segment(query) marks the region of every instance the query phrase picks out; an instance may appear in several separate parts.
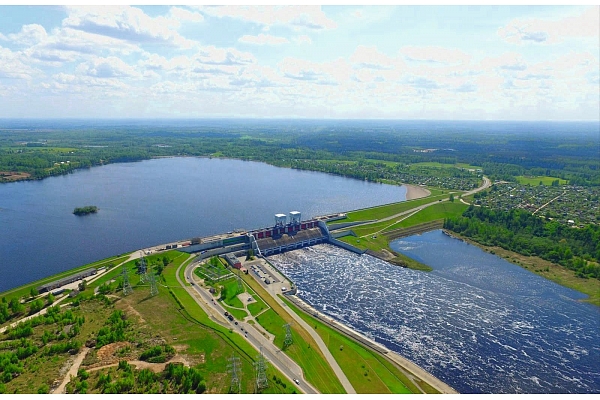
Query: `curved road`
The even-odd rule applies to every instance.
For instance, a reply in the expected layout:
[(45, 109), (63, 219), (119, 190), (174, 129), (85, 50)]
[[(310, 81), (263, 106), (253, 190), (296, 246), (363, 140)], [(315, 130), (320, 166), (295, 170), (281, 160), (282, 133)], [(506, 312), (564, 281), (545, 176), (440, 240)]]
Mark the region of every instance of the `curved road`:
[[(357, 227), (376, 223), (383, 222), (390, 220), (409, 214), (414, 213), (423, 209), (439, 203), (440, 202), (449, 201), (449, 198), (450, 197), (424, 204), (402, 212), (380, 219), (359, 224), (351, 225), (353, 226), (348, 228), (353, 228)], [(461, 196), (466, 196), (471, 195), (486, 189), (490, 187), (491, 183), (490, 179), (484, 176), (483, 179), (483, 184), (477, 188), (467, 192), (466, 192)], [(343, 230), (347, 228), (342, 228), (338, 230)]]
[(182, 282), (179, 276), (180, 268), (190, 260), (188, 259), (176, 270), (176, 277), (181, 286), (189, 293), (196, 302), (208, 315), (212, 321), (232, 330), (241, 335), (254, 347), (258, 350), (262, 347), (263, 353), (269, 364), (273, 366), (283, 373), (290, 381), (297, 379), (299, 383), (295, 383), (304, 393), (315, 394), (319, 393), (314, 387), (306, 382), (303, 378), (303, 373), (301, 368), (283, 352), (260, 333), (250, 324), (238, 321), (237, 325), (232, 321), (227, 320), (224, 316), (225, 310), (218, 302), (214, 300), (209, 292), (201, 288), (194, 282), (192, 272), (192, 264), (188, 264), (185, 269), (184, 274), (187, 282), (191, 284), (191, 287)]

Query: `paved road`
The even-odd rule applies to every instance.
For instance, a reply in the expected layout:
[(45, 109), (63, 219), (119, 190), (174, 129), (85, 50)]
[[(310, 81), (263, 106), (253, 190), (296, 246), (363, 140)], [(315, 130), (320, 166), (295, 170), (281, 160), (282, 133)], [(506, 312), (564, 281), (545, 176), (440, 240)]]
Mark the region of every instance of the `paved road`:
[[(432, 206), (441, 202), (449, 201), (449, 198), (439, 199), (439, 200), (424, 204), (402, 212), (374, 221), (368, 222), (361, 224), (357, 224), (348, 228), (354, 228), (365, 225), (382, 222), (388, 221), (402, 216), (416, 212), (428, 207)], [(491, 182), (488, 177), (483, 176), (483, 184), (477, 188), (470, 191), (464, 193), (463, 196), (471, 195), (488, 188), (491, 186)]]
[(322, 339), (314, 329), (288, 307), (277, 295), (277, 294), (281, 293), (281, 287), (286, 286), (289, 288), (291, 286), (289, 282), (286, 283), (286, 279), (279, 274), (274, 268), (267, 263), (263, 263), (264, 266), (271, 275), (277, 277), (278, 283), (266, 285), (261, 281), (258, 281), (279, 305), (288, 311), (292, 318), (308, 332), (315, 341), (331, 367), (343, 386), (347, 393), (352, 394), (356, 394), (355, 390), (326, 345)]
[(180, 266), (176, 273), (177, 280), (180, 284), (194, 299), (197, 303), (209, 316), (213, 321), (240, 334), (254, 347), (258, 350), (262, 347), (263, 353), (269, 364), (279, 370), (291, 381), (297, 379), (300, 384), (295, 384), (303, 393), (318, 394), (318, 390), (304, 380), (302, 369), (291, 359), (266, 338), (250, 324), (238, 321), (238, 325), (224, 317), (225, 310), (212, 296), (207, 290), (198, 286), (195, 282), (192, 272), (193, 267), (190, 263), (185, 269), (184, 274), (187, 282), (192, 283), (191, 287), (184, 284), (179, 277)]

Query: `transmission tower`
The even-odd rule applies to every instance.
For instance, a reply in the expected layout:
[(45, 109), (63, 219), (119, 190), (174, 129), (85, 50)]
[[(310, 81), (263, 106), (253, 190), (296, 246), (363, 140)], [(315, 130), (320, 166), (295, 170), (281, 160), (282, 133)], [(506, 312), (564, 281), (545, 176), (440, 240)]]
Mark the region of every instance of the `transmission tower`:
[(154, 296), (158, 294), (158, 290), (154, 274), (152, 273), (148, 274), (147, 273), (149, 284), (150, 282), (150, 296)]
[(145, 259), (142, 254), (142, 256), (140, 259), (140, 264), (138, 267), (138, 273), (140, 276), (140, 283), (142, 284), (146, 282), (147, 278), (147, 266), (145, 260)]
[(260, 353), (257, 360), (254, 364), (256, 376), (256, 386), (257, 392), (267, 387), (268, 387), (268, 380), (266, 374), (267, 362), (264, 356), (262, 346), (260, 348)]
[(291, 323), (290, 323), (283, 325), (283, 327), (286, 331), (286, 334), (284, 339), (283, 346), (284, 349), (293, 344), (293, 337), (292, 335), (290, 325), (291, 327)]
[(228, 359), (229, 363), (228, 370), (231, 374), (230, 393), (241, 393), (241, 374), (239, 358), (234, 355)]
[(123, 266), (122, 274), (123, 276), (123, 294), (126, 296), (134, 292), (133, 291), (131, 284), (130, 284), (127, 270), (125, 266)]

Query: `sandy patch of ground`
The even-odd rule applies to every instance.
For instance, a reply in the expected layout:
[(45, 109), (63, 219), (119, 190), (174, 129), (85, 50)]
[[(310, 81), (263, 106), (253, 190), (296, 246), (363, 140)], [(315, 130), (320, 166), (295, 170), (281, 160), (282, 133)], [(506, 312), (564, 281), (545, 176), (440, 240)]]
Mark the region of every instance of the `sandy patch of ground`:
[(134, 315), (138, 318), (139, 323), (141, 324), (146, 322), (143, 318), (141, 314), (130, 305), (128, 304), (126, 311), (128, 313), (130, 313)]
[(13, 181), (25, 179), (29, 178), (32, 175), (28, 174), (30, 173), (20, 172), (0, 171), (0, 181), (5, 180), (9, 181)]
[(403, 185), (407, 188), (406, 195), (406, 200), (411, 200), (426, 197), (430, 195), (431, 193), (430, 191), (422, 187), (414, 185), (406, 184)]

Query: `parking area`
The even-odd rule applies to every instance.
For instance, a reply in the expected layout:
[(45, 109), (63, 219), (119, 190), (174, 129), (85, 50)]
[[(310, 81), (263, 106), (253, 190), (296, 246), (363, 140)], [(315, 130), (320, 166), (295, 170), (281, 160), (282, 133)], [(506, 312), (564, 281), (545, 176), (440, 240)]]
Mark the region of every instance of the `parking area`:
[(242, 260), (242, 267), (247, 269), (249, 274), (252, 274), (256, 280), (260, 282), (266, 289), (273, 293), (281, 293), (282, 288), (290, 288), (290, 282), (264, 260), (260, 258), (256, 258), (250, 261)]

